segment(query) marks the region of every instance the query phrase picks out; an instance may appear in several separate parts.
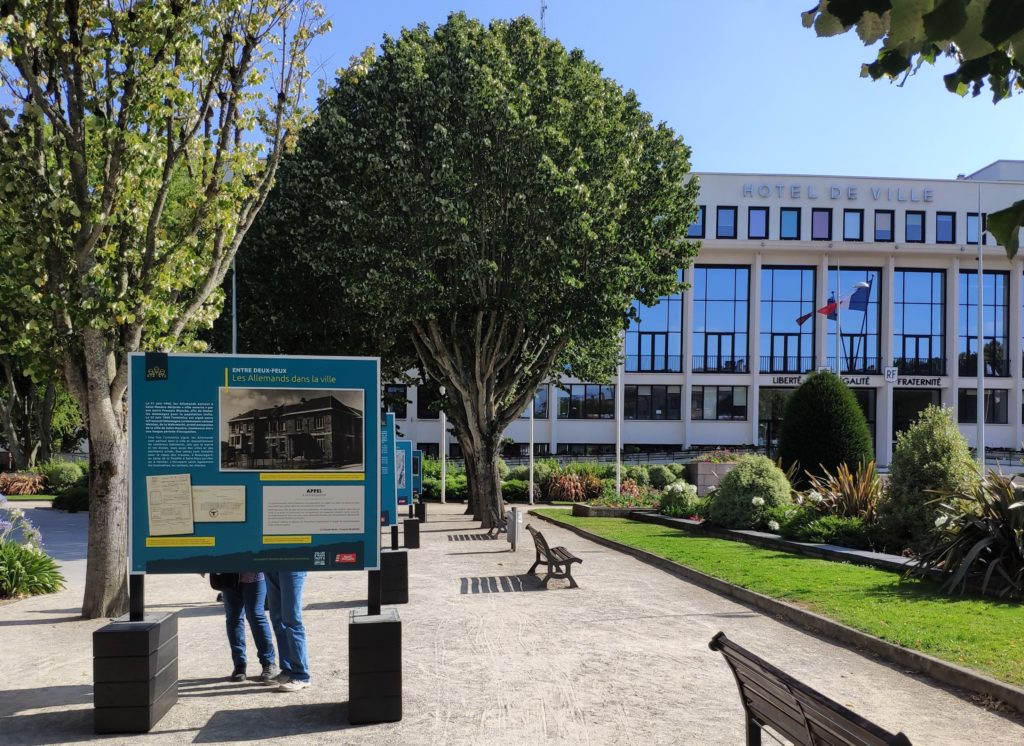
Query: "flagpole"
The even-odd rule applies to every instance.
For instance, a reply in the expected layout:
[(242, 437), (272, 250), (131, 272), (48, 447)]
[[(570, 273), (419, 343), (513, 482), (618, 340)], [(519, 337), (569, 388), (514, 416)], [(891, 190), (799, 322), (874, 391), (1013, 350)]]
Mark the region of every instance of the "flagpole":
[(840, 348), (841, 350), (841, 308), (842, 304), (841, 289), (841, 267), (837, 257), (836, 272), (837, 276), (836, 295), (836, 338), (835, 347), (836, 375), (841, 378)]

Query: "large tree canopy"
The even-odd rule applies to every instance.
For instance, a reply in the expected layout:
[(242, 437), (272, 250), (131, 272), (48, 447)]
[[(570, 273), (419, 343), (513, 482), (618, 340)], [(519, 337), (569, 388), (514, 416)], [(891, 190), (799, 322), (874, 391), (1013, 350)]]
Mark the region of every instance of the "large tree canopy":
[(211, 323), (219, 309), (219, 288), (238, 245), (267, 197), (282, 152), (303, 117), (298, 103), (306, 80), (305, 51), (311, 37), (326, 28), (319, 6), (308, 0), (225, 0), (112, 3), (107, 0), (0, 0), (0, 211), (5, 274), (0, 283), (0, 326), (17, 335), (0, 341), (22, 355), (49, 349), (58, 359), (67, 387), (78, 403), (88, 427), (92, 460), (88, 566), (83, 611), (89, 617), (117, 615), (127, 609), (127, 456), (125, 394), (128, 378), (127, 354), (142, 349), (168, 349), (188, 342), (194, 328)]
[(324, 350), (380, 354), (391, 377), (413, 366), (447, 390), (444, 406), (464, 452), (475, 508), (486, 526), (499, 519), (500, 491), (495, 462), (503, 429), (523, 412), (539, 383), (569, 366), (579, 375), (608, 377), (617, 361), (620, 335), (634, 298), (648, 304), (678, 289), (678, 272), (697, 250), (683, 238), (695, 215), (696, 183), (687, 181), (689, 150), (666, 125), (653, 123), (636, 101), (583, 55), (543, 36), (530, 18), (484, 25), (455, 13), (432, 33), (424, 24), (384, 41), (379, 57), (370, 50), (352, 62), (320, 100), (318, 120), (302, 134), (296, 154), (286, 159), (268, 204), (240, 252), (242, 343), (247, 351), (306, 352)]
[[(875, 59), (862, 67), (862, 74), (876, 80), (882, 78), (903, 79), (926, 62), (932, 64), (944, 56), (955, 59), (958, 68), (944, 77), (947, 90), (962, 95), (979, 95), (987, 82), (996, 103), (1024, 89), (1024, 65), (1017, 55), (1024, 47), (1024, 4), (1018, 0), (823, 0), (801, 16), (806, 27), (813, 27), (819, 36), (833, 36), (854, 29), (866, 46), (882, 42)], [(1024, 200), (989, 216), (987, 226), (1012, 259), (1019, 249), (1019, 231), (1024, 222)]]

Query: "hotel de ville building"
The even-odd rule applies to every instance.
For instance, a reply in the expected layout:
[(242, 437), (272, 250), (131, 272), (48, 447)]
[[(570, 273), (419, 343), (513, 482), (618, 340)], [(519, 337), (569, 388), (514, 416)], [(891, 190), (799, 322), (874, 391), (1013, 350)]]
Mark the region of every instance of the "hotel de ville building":
[[(983, 341), (984, 403), (987, 449), (1018, 450), (1024, 440), (1024, 367), (1022, 315), (1024, 258), (1011, 261), (985, 230), (986, 215), (1024, 198), (1024, 161), (998, 161), (972, 174), (945, 180), (776, 174), (700, 173), (699, 216), (689, 233), (702, 244), (694, 263), (682, 273), (689, 289), (638, 310), (639, 318), (626, 332), (624, 374), (608, 386), (573, 380), (540, 388), (534, 403), (534, 441), (536, 454), (598, 455), (614, 453), (618, 415), (624, 452), (670, 452), (704, 447), (759, 446), (771, 453), (777, 442), (786, 397), (815, 369), (838, 367), (866, 414), (880, 466), (890, 463), (895, 437), (928, 403), (951, 406), (969, 443), (975, 442), (979, 356), (977, 318), (979, 249), (983, 254)], [(438, 454), (441, 432), (429, 389), (406, 391), (408, 405), (396, 408), (400, 430), (429, 454)], [(526, 416), (507, 429), (511, 455), (528, 455), (529, 424)], [(448, 455), (460, 456), (457, 444), (448, 436)], [(616, 387), (621, 385), (621, 405), (616, 406)]]

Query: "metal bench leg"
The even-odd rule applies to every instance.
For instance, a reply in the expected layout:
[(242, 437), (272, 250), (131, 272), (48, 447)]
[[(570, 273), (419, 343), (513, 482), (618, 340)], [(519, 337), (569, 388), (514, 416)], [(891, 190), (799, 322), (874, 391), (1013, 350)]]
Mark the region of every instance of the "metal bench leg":
[(575, 580), (571, 574), (571, 564), (567, 566), (566, 577), (569, 581), (570, 585), (569, 588), (577, 588), (579, 587)]
[(746, 746), (762, 746), (762, 731), (760, 727), (753, 719), (748, 716), (746, 722)]

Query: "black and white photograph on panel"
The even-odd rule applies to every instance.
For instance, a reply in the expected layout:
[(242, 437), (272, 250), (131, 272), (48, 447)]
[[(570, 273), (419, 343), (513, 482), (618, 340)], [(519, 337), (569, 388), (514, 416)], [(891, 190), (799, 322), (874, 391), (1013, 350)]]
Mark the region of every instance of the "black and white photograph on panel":
[(220, 421), (220, 470), (225, 471), (281, 471), (312, 470), (361, 472), (364, 468), (364, 410), (363, 391), (359, 389), (303, 389), (222, 387), (219, 391)]

